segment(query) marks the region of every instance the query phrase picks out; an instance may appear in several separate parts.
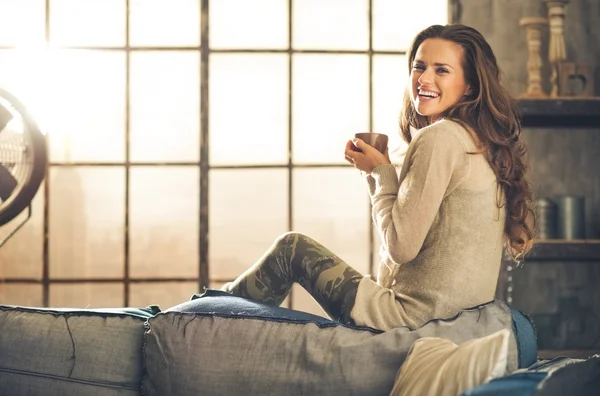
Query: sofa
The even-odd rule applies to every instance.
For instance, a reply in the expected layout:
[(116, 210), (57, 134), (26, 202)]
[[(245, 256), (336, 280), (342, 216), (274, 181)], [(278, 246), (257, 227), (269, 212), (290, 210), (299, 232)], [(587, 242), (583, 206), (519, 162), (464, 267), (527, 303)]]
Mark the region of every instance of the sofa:
[[(156, 306), (141, 308), (92, 309), (44, 308), (0, 305), (0, 395), (183, 395), (389, 395), (400, 370), (416, 340), (438, 336), (458, 344), (503, 330), (511, 330), (506, 363), (507, 375), (463, 392), (463, 396), (520, 395), (544, 395), (537, 388), (555, 372), (581, 365), (578, 375), (585, 371), (586, 377), (577, 381), (578, 386), (593, 386), (600, 364), (600, 356), (584, 360), (562, 359), (541, 362), (537, 358), (534, 328), (529, 318), (498, 300), (465, 310), (453, 318), (434, 320), (415, 330), (400, 328), (385, 332), (372, 328), (344, 325), (316, 315), (258, 303), (216, 290), (208, 290), (201, 295), (194, 295), (191, 300), (162, 311)], [(575, 382), (562, 380), (573, 388)]]

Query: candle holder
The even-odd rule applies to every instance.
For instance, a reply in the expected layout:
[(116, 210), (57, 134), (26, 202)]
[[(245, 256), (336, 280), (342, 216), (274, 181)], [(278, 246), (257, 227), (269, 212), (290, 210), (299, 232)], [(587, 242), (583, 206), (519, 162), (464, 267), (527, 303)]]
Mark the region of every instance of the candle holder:
[(551, 65), (552, 71), (550, 79), (551, 89), (550, 97), (556, 97), (559, 95), (558, 82), (559, 64), (566, 59), (566, 51), (564, 37), (564, 31), (565, 9), (570, 0), (544, 0), (545, 3), (548, 10), (548, 17), (550, 28), (549, 53), (549, 61)]
[(542, 31), (548, 24), (547, 19), (542, 17), (528, 17), (520, 19), (520, 26), (524, 27), (526, 32), (527, 44), (529, 53), (527, 63), (528, 81), (527, 90), (519, 97), (526, 98), (546, 98), (547, 94), (544, 92), (541, 84), (542, 80), (541, 74), (542, 64), (541, 50), (542, 38)]

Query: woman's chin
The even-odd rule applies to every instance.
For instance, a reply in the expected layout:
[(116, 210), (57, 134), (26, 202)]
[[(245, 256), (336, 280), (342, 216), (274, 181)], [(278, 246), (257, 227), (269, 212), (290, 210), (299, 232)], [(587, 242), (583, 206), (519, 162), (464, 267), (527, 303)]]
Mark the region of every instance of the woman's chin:
[(429, 117), (439, 114), (439, 112), (433, 111), (432, 110), (427, 108), (424, 106), (415, 106), (415, 109), (418, 115), (419, 114), (420, 116)]

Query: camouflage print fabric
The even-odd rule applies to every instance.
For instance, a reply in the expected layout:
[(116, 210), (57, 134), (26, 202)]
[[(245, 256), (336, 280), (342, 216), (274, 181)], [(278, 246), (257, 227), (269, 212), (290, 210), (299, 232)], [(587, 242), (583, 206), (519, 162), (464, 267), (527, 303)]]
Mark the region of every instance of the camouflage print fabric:
[(309, 237), (300, 233), (290, 232), (279, 237), (261, 259), (234, 281), (224, 285), (221, 289), (235, 295), (279, 306), (287, 296), (294, 282), (296, 282), (306, 289), (332, 319), (345, 323), (352, 323), (350, 315), (355, 299), (358, 285), (363, 276), (322, 245)]

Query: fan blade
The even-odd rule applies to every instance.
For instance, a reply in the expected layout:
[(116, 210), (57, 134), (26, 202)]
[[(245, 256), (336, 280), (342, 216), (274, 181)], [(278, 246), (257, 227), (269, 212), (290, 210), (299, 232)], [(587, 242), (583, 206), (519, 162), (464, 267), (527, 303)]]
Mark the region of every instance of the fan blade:
[(11, 121), (13, 117), (12, 113), (1, 104), (0, 105), (0, 132), (2, 132), (6, 126)]
[(13, 176), (11, 172), (4, 166), (0, 165), (0, 200), (5, 201), (10, 197), (12, 193), (15, 189), (17, 185), (17, 180)]

